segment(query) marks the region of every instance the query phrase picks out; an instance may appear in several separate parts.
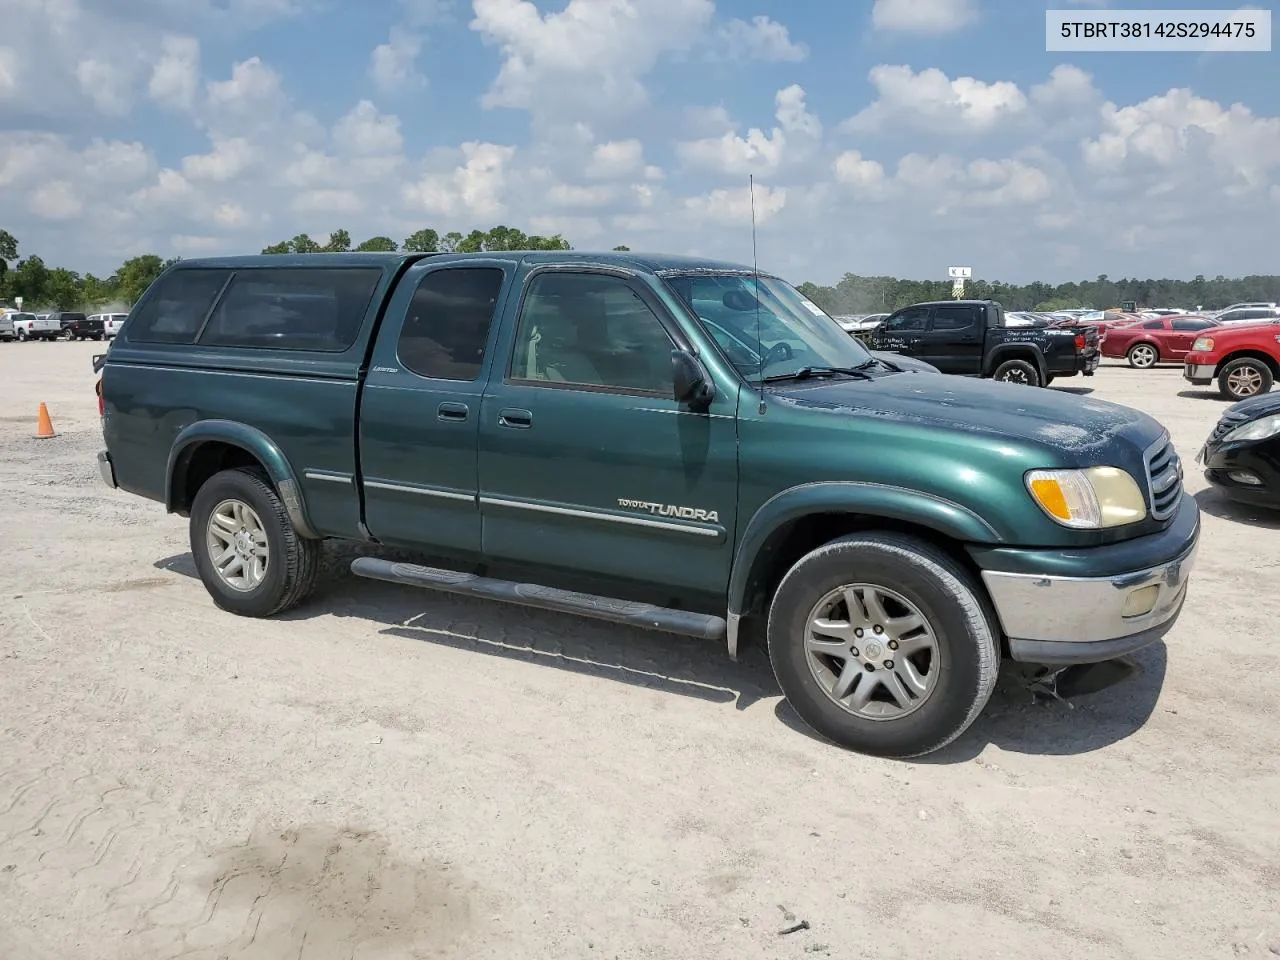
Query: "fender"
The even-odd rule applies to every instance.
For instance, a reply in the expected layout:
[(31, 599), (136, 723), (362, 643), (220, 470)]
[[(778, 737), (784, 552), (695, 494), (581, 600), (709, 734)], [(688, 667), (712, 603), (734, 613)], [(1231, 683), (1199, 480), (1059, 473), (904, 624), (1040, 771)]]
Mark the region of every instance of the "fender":
[(959, 542), (994, 544), (1004, 543), (1005, 539), (991, 524), (969, 508), (929, 493), (886, 484), (854, 481), (830, 481), (798, 485), (778, 493), (757, 510), (745, 527), (735, 554), (728, 590), (728, 645), (730, 658), (737, 659), (739, 625), (754, 587), (753, 574), (757, 559), (774, 546), (775, 539), (790, 523), (807, 515), (823, 513), (845, 513), (903, 521), (926, 527)]
[(984, 375), (990, 376), (1004, 360), (1006, 355), (1012, 352), (1028, 352), (1032, 354), (1042, 382), (1047, 374), (1047, 365), (1043, 350), (1039, 345), (1029, 342), (1003, 344), (993, 349), (986, 362)]
[(169, 454), (166, 476), (166, 509), (172, 513), (175, 509), (175, 492), (184, 481), (191, 456), (199, 445), (208, 442), (219, 442), (240, 448), (255, 457), (264, 467), (282, 499), (291, 522), (299, 535), (309, 539), (319, 539), (308, 519), (297, 478), (288, 460), (277, 444), (261, 430), (235, 421), (211, 419), (194, 422), (184, 428), (177, 436)]

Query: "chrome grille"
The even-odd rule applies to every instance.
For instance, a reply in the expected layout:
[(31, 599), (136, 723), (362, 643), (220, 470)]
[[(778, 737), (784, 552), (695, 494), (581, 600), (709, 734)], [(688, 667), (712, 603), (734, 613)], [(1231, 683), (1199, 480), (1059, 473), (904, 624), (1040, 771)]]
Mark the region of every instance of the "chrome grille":
[(1149, 502), (1152, 516), (1159, 520), (1169, 517), (1178, 505), (1182, 492), (1183, 471), (1180, 459), (1167, 435), (1147, 450), (1144, 457), (1147, 474)]
[(1232, 429), (1246, 421), (1249, 415), (1247, 413), (1235, 412), (1228, 410), (1219, 421), (1211, 434), (1208, 442), (1214, 443), (1220, 440)]

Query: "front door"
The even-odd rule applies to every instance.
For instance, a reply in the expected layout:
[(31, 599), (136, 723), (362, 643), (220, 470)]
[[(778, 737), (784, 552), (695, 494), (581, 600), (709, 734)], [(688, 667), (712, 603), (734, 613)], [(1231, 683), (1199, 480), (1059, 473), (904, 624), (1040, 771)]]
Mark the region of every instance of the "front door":
[(897, 353), (907, 356), (916, 357), (920, 355), (929, 319), (930, 308), (926, 306), (912, 306), (890, 316), (876, 331), (874, 337), (875, 349)]
[(548, 567), (593, 581), (664, 587), (668, 596), (723, 596), (731, 567), (737, 490), (737, 386), (721, 385), (709, 409), (697, 411), (673, 400), (672, 349), (685, 343), (680, 328), (650, 287), (638, 278), (609, 272), (534, 270), (527, 280), (513, 343), (491, 376), (481, 410), (479, 473), (486, 559)]
[(1215, 325), (1209, 321), (1201, 319), (1173, 319), (1170, 323), (1171, 333), (1165, 338), (1169, 346), (1169, 356), (1164, 358), (1180, 361), (1189, 353), (1194, 342), (1205, 330)]
[(481, 550), (481, 520), (477, 496), (477, 446), (483, 379), (495, 312), (513, 263), (475, 260), (464, 265), (422, 263), (410, 269), (388, 307), (365, 386), (360, 415), (360, 445), (366, 526), (381, 542), (411, 546), (429, 544), (448, 556), (475, 557)]
[(929, 329), (922, 339), (918, 355), (919, 359), (931, 364), (943, 373), (973, 375), (981, 374), (985, 333), (985, 307), (970, 305), (941, 305), (933, 308)]

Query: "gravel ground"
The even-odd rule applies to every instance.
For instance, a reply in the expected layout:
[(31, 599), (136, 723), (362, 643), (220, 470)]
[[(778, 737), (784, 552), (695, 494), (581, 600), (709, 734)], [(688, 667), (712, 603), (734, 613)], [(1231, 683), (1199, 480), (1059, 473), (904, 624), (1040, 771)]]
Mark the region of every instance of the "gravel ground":
[[(1176, 368), (1139, 372), (1113, 365), (1064, 387), (1145, 408), (1170, 428), (1205, 516), (1202, 546), (1186, 612), (1165, 643), (1143, 652), (1137, 676), (1074, 703), (1038, 702), (1008, 678), (974, 729), (943, 753), (910, 765), (844, 753), (809, 736), (783, 703), (761, 652), (731, 665), (718, 646), (363, 581), (342, 573), (350, 553), (333, 552), (320, 600), (277, 621), (250, 622), (216, 611), (193, 573), (184, 521), (99, 483), (93, 457), (101, 442), (89, 359), (101, 344), (0, 344), (0, 486), (9, 496), (0, 520), (6, 563), (0, 591), (0, 953), (6, 960), (176, 958), (735, 958), (752, 957), (979, 958), (1266, 957), (1280, 954), (1280, 834), (1273, 819), (1280, 790), (1280, 665), (1271, 638), (1280, 605), (1279, 521), (1232, 509), (1207, 490), (1191, 459), (1224, 406), (1213, 394), (1188, 389)], [(58, 438), (32, 440), (39, 401), (48, 401)]]

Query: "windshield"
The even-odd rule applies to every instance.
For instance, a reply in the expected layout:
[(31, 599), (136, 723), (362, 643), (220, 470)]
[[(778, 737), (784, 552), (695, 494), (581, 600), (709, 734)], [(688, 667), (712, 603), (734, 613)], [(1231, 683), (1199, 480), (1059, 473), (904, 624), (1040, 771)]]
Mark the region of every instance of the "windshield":
[(785, 377), (810, 367), (851, 368), (873, 360), (867, 350), (831, 317), (785, 282), (768, 276), (697, 274), (665, 277), (666, 284), (694, 312), (730, 362), (746, 379), (762, 375)]

